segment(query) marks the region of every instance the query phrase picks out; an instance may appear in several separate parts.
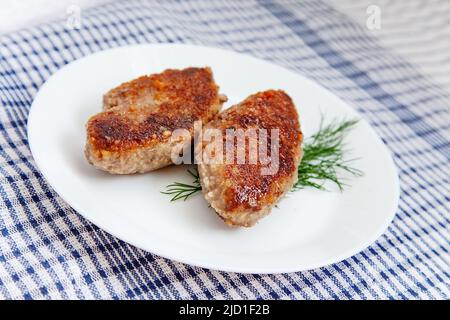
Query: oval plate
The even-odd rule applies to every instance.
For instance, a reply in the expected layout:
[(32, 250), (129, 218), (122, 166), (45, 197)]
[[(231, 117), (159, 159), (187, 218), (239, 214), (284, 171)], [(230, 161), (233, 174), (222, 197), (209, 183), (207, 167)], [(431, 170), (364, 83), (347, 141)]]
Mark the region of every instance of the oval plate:
[(84, 217), (113, 235), (140, 248), (165, 257), (197, 266), (226, 271), (249, 273), (274, 273), (300, 271), (328, 265), (352, 256), (368, 246), (382, 234), (393, 218), (398, 204), (399, 190), (398, 176), (390, 153), (366, 121), (362, 120), (346, 139), (347, 146), (358, 159), (354, 165), (364, 172), (364, 176), (350, 180), (351, 186), (341, 193), (306, 190), (288, 194), (269, 215), (252, 228), (230, 228), (219, 219), (200, 194), (185, 201), (170, 202), (169, 196), (159, 193), (169, 184), (175, 181), (191, 182), (184, 166), (172, 167), (145, 174), (128, 176), (113, 176), (95, 169), (84, 159), (85, 127), (88, 118), (101, 110), (102, 96), (107, 90), (141, 75), (160, 72), (167, 68), (182, 68), (190, 66), (211, 66), (220, 91), (230, 97), (224, 108), (240, 101), (252, 93), (270, 88), (283, 89), (293, 98), (299, 113), (303, 132), (306, 138), (318, 130), (322, 112), (329, 118), (358, 118), (356, 112), (333, 94), (304, 77), (276, 65), (244, 55), (219, 49), (177, 44), (151, 44), (117, 48), (97, 53), (68, 64), (57, 72), (42, 86), (31, 107), (28, 124), (28, 135), (30, 147), (37, 165), (48, 182), (63, 199)]

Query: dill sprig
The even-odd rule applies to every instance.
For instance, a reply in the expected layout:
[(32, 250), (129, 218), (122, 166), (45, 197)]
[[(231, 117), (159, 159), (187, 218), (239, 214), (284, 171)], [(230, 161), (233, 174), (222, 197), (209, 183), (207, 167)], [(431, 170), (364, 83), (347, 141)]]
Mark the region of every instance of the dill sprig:
[[(298, 169), (298, 180), (290, 191), (297, 191), (309, 187), (324, 190), (326, 182), (334, 183), (341, 191), (346, 185), (341, 175), (344, 172), (354, 176), (360, 176), (363, 172), (349, 165), (356, 159), (346, 159), (345, 155), (349, 152), (345, 148), (344, 139), (347, 133), (357, 124), (358, 120), (345, 120), (339, 121), (335, 120), (325, 126), (322, 118), (318, 132), (305, 140), (303, 146), (303, 157)], [(181, 199), (185, 200), (201, 190), (201, 185), (199, 181), (199, 176), (197, 168), (187, 170), (194, 180), (191, 184), (176, 182), (168, 185), (162, 193), (172, 196), (171, 201), (175, 201)]]
[(184, 201), (192, 195), (202, 190), (199, 178), (199, 174), (197, 168), (191, 169), (186, 170), (194, 179), (192, 184), (183, 183), (175, 182), (166, 186), (166, 190), (161, 192), (161, 193), (173, 196), (170, 201), (175, 201), (181, 199), (185, 200)]
[(311, 136), (304, 142), (303, 149), (304, 154), (301, 162), (298, 168), (298, 182), (293, 186), (292, 191), (297, 191), (306, 187), (311, 187), (325, 191), (325, 185), (327, 181), (332, 182), (342, 191), (345, 185), (341, 173), (347, 172), (351, 175), (358, 176), (362, 175), (362, 171), (350, 166), (351, 162), (357, 159), (346, 159), (345, 155), (349, 152), (345, 149), (344, 138), (349, 131), (357, 124), (358, 120), (353, 120), (333, 121), (325, 126), (322, 119), (318, 132)]

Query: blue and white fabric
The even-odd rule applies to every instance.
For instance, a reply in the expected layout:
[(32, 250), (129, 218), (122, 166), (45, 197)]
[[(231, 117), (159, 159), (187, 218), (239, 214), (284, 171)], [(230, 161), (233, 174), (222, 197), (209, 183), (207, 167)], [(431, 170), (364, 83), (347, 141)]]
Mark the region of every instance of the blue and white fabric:
[[(265, 299), (450, 299), (450, 293), (450, 215), (450, 90), (448, 73), (450, 62), (450, 37), (446, 37), (450, 7), (447, 0), (437, 1), (394, 1), (381, 3), (381, 31), (370, 30), (365, 23), (351, 16), (353, 10), (362, 10), (359, 15), (366, 17), (366, 7), (335, 1), (216, 0), (162, 1), (115, 1), (82, 11), (80, 29), (69, 29), (64, 20), (0, 36), (0, 299), (9, 299)], [(131, 44), (160, 42), (187, 43), (219, 47), (244, 53), (276, 63), (308, 77), (330, 90), (360, 112), (371, 124), (392, 152), (401, 179), (401, 196), (398, 211), (392, 224), (378, 241), (357, 255), (333, 265), (305, 272), (271, 275), (252, 275), (212, 271), (171, 261), (138, 249), (121, 241), (88, 222), (65, 203), (52, 189), (35, 166), (27, 140), (27, 117), (33, 98), (42, 84), (56, 71), (71, 61), (101, 50)], [(416, 23), (415, 11), (426, 26), (413, 28), (422, 42), (413, 43), (407, 22)], [(396, 28), (392, 34), (382, 29)], [(395, 18), (396, 11), (400, 25), (395, 25)], [(383, 25), (383, 9), (387, 19)]]

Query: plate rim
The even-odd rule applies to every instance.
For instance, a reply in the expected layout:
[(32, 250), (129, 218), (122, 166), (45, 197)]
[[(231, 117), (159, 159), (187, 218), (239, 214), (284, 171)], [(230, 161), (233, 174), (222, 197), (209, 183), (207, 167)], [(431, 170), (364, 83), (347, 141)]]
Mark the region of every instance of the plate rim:
[[(31, 154), (37, 168), (48, 184), (58, 195), (66, 203), (85, 219), (92, 223), (111, 235), (146, 252), (154, 254), (163, 258), (197, 267), (204, 268), (211, 270), (247, 274), (274, 274), (298, 272), (324, 267), (343, 261), (359, 253), (371, 245), (385, 233), (397, 213), (400, 197), (400, 183), (398, 169), (394, 161), (391, 151), (365, 118), (356, 110), (338, 96), (320, 84), (305, 76), (276, 63), (252, 56), (248, 54), (216, 47), (190, 44), (170, 43), (149, 43), (147, 44), (137, 44), (120, 46), (98, 51), (81, 57), (66, 64), (50, 75), (46, 80), (39, 88), (30, 107), (27, 120), (27, 138)], [(79, 210), (78, 205), (62, 196), (53, 182), (42, 169), (42, 165), (35, 155), (37, 154), (30, 134), (33, 130), (33, 121), (36, 110), (36, 101), (39, 101), (43, 90), (56, 75), (63, 72), (67, 68), (78, 64), (87, 59), (114, 51), (126, 50), (141, 47), (189, 47), (199, 49), (217, 50), (229, 54), (239, 55), (283, 69), (288, 72), (292, 73), (317, 86), (321, 89), (332, 95), (346, 106), (349, 111), (358, 117), (359, 121), (367, 126), (368, 132), (376, 138), (380, 142), (393, 170), (395, 197), (396, 201), (392, 205), (389, 216), (385, 219), (384, 223), (379, 226), (376, 233), (358, 246), (351, 248), (340, 254), (307, 267), (295, 268), (296, 267), (285, 268), (281, 267), (275, 268), (271, 267), (267, 268), (263, 266), (258, 268), (252, 267), (251, 268), (243, 267), (236, 268), (227, 266), (221, 266), (214, 263), (209, 263), (195, 259), (181, 258), (157, 249), (150, 250), (136, 241), (131, 239), (122, 232), (115, 230), (111, 230), (107, 225), (106, 227), (92, 215), (84, 213), (83, 210)]]

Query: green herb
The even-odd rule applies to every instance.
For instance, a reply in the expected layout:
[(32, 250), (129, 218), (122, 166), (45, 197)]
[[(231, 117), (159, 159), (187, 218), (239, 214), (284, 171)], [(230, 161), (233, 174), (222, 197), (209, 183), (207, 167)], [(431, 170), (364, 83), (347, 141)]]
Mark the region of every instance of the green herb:
[(301, 162), (298, 168), (298, 182), (293, 186), (292, 191), (297, 191), (306, 187), (311, 187), (324, 190), (324, 186), (327, 181), (334, 183), (342, 191), (344, 186), (346, 185), (340, 175), (341, 173), (346, 172), (354, 176), (358, 176), (363, 175), (361, 171), (350, 166), (350, 163), (356, 159), (346, 159), (345, 155), (348, 153), (343, 142), (345, 135), (355, 126), (358, 121), (354, 120), (334, 121), (326, 125), (323, 124), (323, 117), (318, 132), (309, 138), (304, 142), (303, 149), (304, 154)]
[(189, 169), (187, 170), (190, 175), (194, 178), (192, 184), (181, 183), (179, 182), (175, 182), (166, 186), (166, 190), (160, 193), (166, 194), (172, 196), (171, 201), (175, 201), (181, 199), (185, 200), (184, 201), (192, 195), (202, 190), (199, 180), (199, 176), (197, 168), (191, 170)]
[[(294, 185), (291, 191), (297, 191), (309, 187), (325, 190), (325, 182), (332, 182), (342, 191), (345, 185), (344, 180), (340, 174), (345, 172), (354, 176), (358, 176), (363, 175), (361, 171), (350, 166), (350, 163), (356, 159), (346, 159), (345, 154), (348, 153), (343, 142), (345, 135), (357, 124), (358, 120), (353, 120), (333, 121), (325, 126), (323, 123), (323, 117), (318, 132), (305, 140), (303, 146), (303, 157), (298, 169), (298, 181)], [(172, 195), (171, 201), (175, 201), (181, 199), (185, 200), (201, 190), (199, 179), (198, 169), (189, 169), (188, 172), (195, 180), (190, 184), (175, 182), (167, 186), (163, 194)]]

